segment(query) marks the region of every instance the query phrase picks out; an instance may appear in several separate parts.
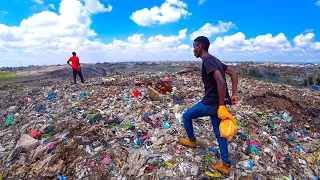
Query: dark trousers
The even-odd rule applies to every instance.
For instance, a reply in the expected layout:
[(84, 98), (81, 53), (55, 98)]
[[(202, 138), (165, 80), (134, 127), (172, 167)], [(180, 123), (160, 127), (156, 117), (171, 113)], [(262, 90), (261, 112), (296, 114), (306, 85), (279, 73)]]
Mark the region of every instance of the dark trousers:
[(76, 76), (78, 75), (80, 78), (82, 83), (84, 83), (84, 81), (83, 76), (81, 71), (73, 70), (73, 79), (75, 84), (76, 82)]

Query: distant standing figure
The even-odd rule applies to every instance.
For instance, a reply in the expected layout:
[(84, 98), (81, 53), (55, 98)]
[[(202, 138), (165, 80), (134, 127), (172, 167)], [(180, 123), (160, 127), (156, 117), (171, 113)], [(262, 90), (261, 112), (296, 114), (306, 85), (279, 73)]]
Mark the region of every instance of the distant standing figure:
[[(76, 83), (76, 76), (78, 75), (80, 78), (82, 83), (84, 83), (83, 74), (82, 76), (81, 68), (79, 60), (79, 58), (77, 57), (75, 52), (72, 52), (72, 55), (74, 56), (70, 57), (70, 59), (66, 62), (72, 67), (73, 73), (73, 77), (75, 85)], [(70, 60), (72, 63), (72, 65), (70, 65)]]

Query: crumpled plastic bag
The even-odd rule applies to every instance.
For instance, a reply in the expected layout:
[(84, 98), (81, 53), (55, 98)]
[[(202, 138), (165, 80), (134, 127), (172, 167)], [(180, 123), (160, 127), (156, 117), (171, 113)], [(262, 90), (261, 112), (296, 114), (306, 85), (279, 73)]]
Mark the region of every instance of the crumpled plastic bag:
[(218, 111), (218, 116), (221, 120), (219, 128), (220, 130), (220, 136), (226, 138), (231, 139), (237, 131), (238, 127), (236, 121), (233, 117), (229, 112), (226, 106), (219, 106)]

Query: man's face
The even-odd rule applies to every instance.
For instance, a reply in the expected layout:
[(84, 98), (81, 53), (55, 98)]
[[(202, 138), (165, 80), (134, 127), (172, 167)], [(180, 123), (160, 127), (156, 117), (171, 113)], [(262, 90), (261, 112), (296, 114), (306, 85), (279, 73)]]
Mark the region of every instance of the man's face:
[(197, 58), (199, 58), (201, 53), (201, 45), (199, 43), (195, 42), (194, 41), (193, 46), (194, 50), (193, 48), (194, 56)]

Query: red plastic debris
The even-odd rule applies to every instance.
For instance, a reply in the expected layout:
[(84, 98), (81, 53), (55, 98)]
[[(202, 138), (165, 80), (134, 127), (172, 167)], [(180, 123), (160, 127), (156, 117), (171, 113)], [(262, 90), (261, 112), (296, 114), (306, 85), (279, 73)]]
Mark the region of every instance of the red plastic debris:
[(41, 137), (41, 133), (36, 130), (32, 130), (34, 131), (31, 131), (29, 135), (34, 138), (37, 139), (39, 139)]
[(164, 80), (164, 81), (169, 82), (171, 82), (171, 79), (168, 77), (167, 76)]
[(151, 171), (155, 168), (152, 166), (148, 166), (145, 168), (149, 171)]
[(276, 154), (276, 158), (279, 159), (283, 158), (281, 157), (283, 156), (279, 153), (280, 154)]
[(25, 100), (27, 103), (30, 103), (32, 99), (28, 97), (26, 97)]
[(251, 145), (251, 144), (257, 147), (258, 147), (262, 146), (257, 142), (253, 140), (252, 140), (246, 144), (250, 145)]
[(139, 92), (137, 90), (133, 90), (132, 93), (134, 97), (138, 97), (139, 96)]

